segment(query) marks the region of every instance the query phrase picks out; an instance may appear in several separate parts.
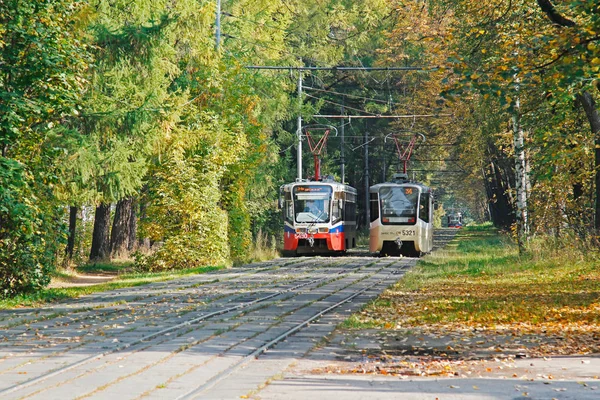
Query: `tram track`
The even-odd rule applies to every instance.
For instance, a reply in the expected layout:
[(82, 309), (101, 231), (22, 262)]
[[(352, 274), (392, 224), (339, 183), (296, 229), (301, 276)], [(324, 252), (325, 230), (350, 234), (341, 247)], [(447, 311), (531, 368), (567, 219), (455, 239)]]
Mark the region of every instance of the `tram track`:
[[(288, 342), (298, 346), (300, 339), (294, 339), (300, 332), (331, 331), (335, 325), (327, 326), (314, 321), (334, 321), (326, 315), (342, 318), (398, 279), (393, 271), (403, 271), (416, 263), (416, 258), (382, 258), (361, 254), (356, 257), (286, 259), (257, 265), (235, 274), (217, 273), (172, 283), (162, 281), (160, 287), (140, 289), (133, 291), (121, 290), (119, 295), (130, 300), (113, 306), (87, 309), (73, 328), (61, 327), (64, 316), (12, 327), (10, 334), (0, 340), (0, 351), (6, 355), (0, 362), (0, 397), (5, 398), (135, 398), (192, 398), (211, 393), (219, 398), (217, 389), (254, 365), (253, 360), (273, 357), (289, 347)], [(19, 333), (40, 327), (41, 323), (54, 328), (46, 347), (28, 357), (25, 353), (42, 344), (40, 340), (20, 344)], [(83, 336), (82, 343), (56, 349), (59, 335), (74, 337), (76, 333)], [(112, 304), (108, 300), (119, 296), (113, 293), (106, 296), (97, 295), (97, 304)], [(308, 351), (309, 343), (301, 343), (302, 351)], [(144, 311), (137, 316), (131, 309)], [(14, 356), (21, 357), (20, 362), (14, 362)]]
[[(308, 318), (285, 331), (275, 338), (266, 343), (225, 370), (215, 375), (204, 384), (177, 398), (177, 400), (188, 400), (195, 399), (243, 366), (251, 362), (271, 348), (284, 340), (317, 319), (355, 298), (372, 288), (369, 285), (356, 291), (334, 304), (312, 315)], [(381, 278), (375, 285), (382, 282), (387, 278)]]
[[(243, 268), (241, 272), (229, 272), (232, 270), (218, 271), (210, 274), (210, 279), (206, 279), (206, 275), (199, 275), (195, 278), (187, 277), (178, 281), (186, 282), (186, 286), (173, 288), (174, 281), (153, 283), (138, 287), (113, 290), (109, 295), (105, 292), (97, 293), (66, 301), (61, 301), (54, 305), (49, 305), (42, 310), (36, 309), (32, 311), (14, 310), (8, 315), (0, 315), (0, 328), (8, 329), (14, 326), (39, 322), (59, 316), (93, 310), (99, 307), (106, 307), (124, 300), (120, 297), (125, 292), (132, 300), (139, 301), (149, 297), (156, 297), (175, 290), (183, 290), (200, 286), (225, 282), (242, 277), (276, 269), (296, 264), (302, 264), (302, 261), (294, 260), (287, 260), (287, 262), (279, 263), (273, 261), (264, 263), (268, 266), (249, 267)], [(132, 298), (135, 294), (139, 294), (138, 298)], [(98, 301), (99, 297), (103, 301)]]
[[(44, 330), (51, 329), (62, 324), (84, 324), (88, 319), (93, 318), (95, 325), (101, 325), (108, 317), (121, 312), (126, 312), (137, 306), (151, 306), (163, 303), (168, 303), (174, 297), (193, 294), (184, 290), (202, 288), (198, 297), (191, 299), (195, 304), (199, 303), (208, 304), (228, 296), (227, 291), (240, 293), (240, 287), (247, 290), (256, 290), (262, 287), (276, 284), (286, 279), (293, 279), (288, 277), (274, 281), (265, 281), (265, 277), (261, 276), (262, 283), (254, 284), (247, 280), (235, 282), (232, 287), (222, 287), (233, 277), (225, 280), (211, 279), (201, 286), (196, 283), (174, 289), (163, 289), (159, 292), (132, 298), (126, 305), (109, 303), (104, 306), (87, 307), (82, 310), (71, 310), (67, 312), (53, 312), (42, 318), (24, 321), (14, 321), (7, 326), (1, 327), (6, 331), (23, 325), (22, 329), (9, 332), (11, 336), (20, 336), (20, 344), (26, 344), (30, 335), (27, 332), (43, 329)], [(67, 315), (76, 315), (67, 321), (57, 322), (56, 326), (50, 325), (38, 325), (52, 319), (56, 320)], [(210, 298), (210, 290), (218, 287), (220, 294)], [(306, 261), (295, 261), (286, 265), (306, 264)], [(254, 273), (273, 270), (273, 268), (262, 268)], [(314, 269), (306, 271), (300, 270), (303, 274), (313, 273)], [(130, 292), (140, 292), (140, 288), (132, 288)], [(164, 297), (167, 293), (171, 293), (168, 299)], [(75, 304), (83, 300), (74, 300)], [(96, 297), (104, 295), (101, 293), (94, 296)], [(117, 295), (124, 290), (119, 290)], [(153, 289), (146, 289), (147, 292)]]
[[(128, 313), (133, 311), (135, 307), (141, 308), (137, 301), (126, 306), (110, 307), (107, 311), (107, 308), (99, 309), (92, 309), (82, 318), (71, 318), (68, 323), (63, 320), (55, 323), (41, 326), (36, 326), (32, 324), (25, 324), (24, 328), (20, 330), (9, 332), (5, 331), (3, 338), (4, 342), (8, 340), (9, 336), (18, 337), (19, 345), (23, 352), (27, 350), (28, 343), (31, 343), (30, 349), (42, 352), (45, 348), (54, 347), (53, 353), (40, 358), (42, 359), (51, 356), (55, 357), (66, 352), (80, 349), (86, 345), (103, 340), (109, 335), (104, 330), (111, 323), (118, 326), (121, 323), (127, 324), (127, 322), (119, 321), (112, 321), (108, 320), (112, 315), (120, 313)], [(31, 333), (40, 330), (45, 331), (55, 329), (61, 326), (69, 325), (73, 326), (74, 324), (83, 324), (86, 327), (93, 327), (84, 335), (94, 335), (99, 337), (96, 340), (92, 339), (85, 341), (82, 334), (82, 340), (75, 336), (75, 343), (73, 343), (73, 337), (65, 338), (50, 337), (48, 342), (44, 345), (38, 343), (47, 337)], [(6, 372), (19, 367), (24, 364), (28, 364), (37, 360), (35, 359), (26, 359), (21, 362), (16, 364), (11, 368), (6, 368), (7, 362), (0, 364), (0, 375)], [(228, 294), (215, 296), (211, 299), (201, 298), (196, 298), (194, 302), (209, 306), (213, 302), (227, 298)], [(147, 297), (143, 307), (151, 308), (159, 304), (168, 302), (167, 300), (157, 301), (150, 301), (150, 297)], [(234, 293), (235, 297), (240, 297), (238, 288), (235, 286), (225, 290)], [(249, 288), (248, 281), (242, 281), (235, 284), (245, 288)], [(147, 317), (138, 314), (134, 318), (138, 319)], [(0, 358), (0, 362), (5, 361), (7, 354)], [(190, 308), (189, 303), (182, 303), (184, 307)], [(153, 324), (151, 318), (148, 322), (149, 327)], [(269, 281), (269, 283), (263, 286), (273, 285), (273, 281)], [(216, 282), (213, 286), (223, 283), (224, 282)], [(57, 314), (58, 318), (65, 316), (61, 314)], [(174, 309), (178, 305), (169, 305)], [(93, 318), (93, 321), (88, 321), (89, 318)], [(311, 271), (303, 271), (309, 274)], [(157, 296), (163, 296), (162, 292)], [(297, 264), (299, 262), (287, 264)], [(197, 309), (197, 306), (191, 310)], [(85, 328), (81, 325), (80, 328)]]
[[(10, 393), (30, 386), (78, 367), (87, 363), (117, 352), (122, 351), (149, 340), (170, 333), (212, 317), (225, 314), (236, 310), (240, 310), (249, 307), (254, 304), (256, 304), (309, 285), (316, 285), (324, 281), (335, 281), (337, 277), (326, 276), (319, 279), (314, 279), (297, 285), (287, 289), (276, 292), (258, 299), (209, 313), (197, 318), (186, 321), (178, 325), (173, 326), (143, 337), (135, 341), (114, 348), (108, 351), (88, 357), (70, 365), (48, 373), (44, 375), (4, 390), (0, 392), (0, 394)], [(337, 276), (353, 271), (355, 268), (338, 271)]]

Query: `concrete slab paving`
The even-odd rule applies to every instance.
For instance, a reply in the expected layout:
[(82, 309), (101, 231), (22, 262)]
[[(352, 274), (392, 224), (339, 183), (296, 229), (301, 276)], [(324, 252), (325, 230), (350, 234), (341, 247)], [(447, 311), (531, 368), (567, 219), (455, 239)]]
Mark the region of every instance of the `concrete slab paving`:
[(445, 378), (406, 379), (378, 377), (310, 375), (294, 376), (287, 375), (284, 379), (274, 381), (251, 398), (263, 400), (322, 400), (340, 399), (349, 400), (395, 400), (399, 399), (408, 400), (492, 400), (525, 399), (597, 400), (600, 396), (600, 392), (594, 382), (575, 381), (571, 380), (548, 383), (539, 381), (530, 382), (516, 379), (482, 378)]

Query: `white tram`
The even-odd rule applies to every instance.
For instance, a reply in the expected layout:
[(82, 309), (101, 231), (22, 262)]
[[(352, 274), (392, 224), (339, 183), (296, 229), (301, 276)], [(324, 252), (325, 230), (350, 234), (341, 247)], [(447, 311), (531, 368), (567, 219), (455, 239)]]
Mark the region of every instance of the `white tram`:
[(462, 217), (462, 213), (460, 212), (455, 212), (457, 213), (452, 213), (447, 215), (447, 226), (450, 228), (461, 228), (463, 224)]
[(348, 249), (356, 246), (356, 202), (357, 192), (353, 187), (331, 180), (326, 180), (313, 181), (303, 180), (280, 186), (280, 205), (283, 209), (284, 225), (284, 255), (290, 256), (306, 254), (329, 253), (343, 253)]
[(408, 181), (406, 174), (395, 174), (393, 182), (383, 183), (370, 187), (370, 212), (371, 216), (370, 231), (370, 252), (378, 252), (382, 255), (402, 255), (412, 257), (417, 257), (432, 250), (433, 246), (433, 199), (432, 190), (428, 187), (419, 183)]

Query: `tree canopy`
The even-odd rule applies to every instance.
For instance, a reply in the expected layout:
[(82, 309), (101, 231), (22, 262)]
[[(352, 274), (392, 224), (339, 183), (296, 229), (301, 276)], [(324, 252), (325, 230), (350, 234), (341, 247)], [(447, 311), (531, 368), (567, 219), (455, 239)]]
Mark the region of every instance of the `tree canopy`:
[[(0, 3), (0, 252), (1, 296), (43, 288), (56, 266), (105, 257), (135, 257), (137, 268), (160, 270), (211, 264), (228, 264), (249, 260), (258, 235), (267, 234), (281, 241), (281, 223), (277, 206), (278, 186), (296, 179), (298, 115), (305, 125), (326, 124), (336, 128), (323, 155), (323, 171), (359, 189), (359, 224), (368, 227), (366, 189), (402, 169), (391, 136), (425, 135), (426, 141), (417, 145), (409, 165), (410, 176), (433, 187), (441, 210), (459, 209), (475, 220), (491, 219), (497, 226), (514, 230), (524, 247), (533, 234), (577, 239), (583, 245), (596, 247), (600, 223), (600, 120), (596, 105), (600, 72), (600, 6), (590, 0), (551, 1), (394, 0), (222, 1), (217, 42), (216, 1), (70, 0), (41, 0), (22, 2), (13, 0)], [(311, 163), (303, 162), (303, 177), (313, 175)], [(62, 251), (68, 234), (71, 250)], [(308, 161), (311, 154), (304, 145), (303, 156)], [(284, 69), (249, 68), (266, 66), (290, 68)]]

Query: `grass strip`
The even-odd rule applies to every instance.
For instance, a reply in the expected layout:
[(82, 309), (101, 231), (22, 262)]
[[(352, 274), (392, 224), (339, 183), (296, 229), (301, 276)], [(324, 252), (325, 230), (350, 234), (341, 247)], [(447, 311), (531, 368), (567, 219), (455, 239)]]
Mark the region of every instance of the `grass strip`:
[(222, 266), (207, 266), (205, 267), (193, 268), (181, 270), (149, 273), (134, 272), (118, 275), (115, 279), (110, 282), (87, 286), (77, 286), (65, 288), (47, 288), (34, 293), (22, 295), (7, 299), (0, 299), (0, 309), (9, 309), (25, 307), (36, 307), (46, 304), (63, 300), (75, 298), (94, 293), (118, 289), (138, 286), (156, 282), (166, 281), (190, 275), (201, 274), (222, 269)]
[(590, 333), (600, 331), (600, 270), (593, 256), (585, 256), (577, 248), (547, 249), (537, 250), (524, 256), (519, 256), (517, 248), (508, 237), (500, 234), (491, 226), (465, 227), (447, 247), (423, 258), (414, 269), (360, 313), (356, 314), (346, 321), (343, 328), (367, 328), (408, 329), (412, 328), (453, 330), (476, 329), (490, 330), (507, 329), (521, 333), (554, 332)]

